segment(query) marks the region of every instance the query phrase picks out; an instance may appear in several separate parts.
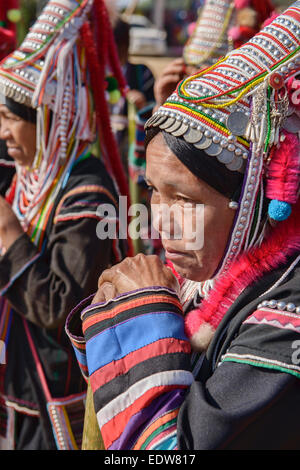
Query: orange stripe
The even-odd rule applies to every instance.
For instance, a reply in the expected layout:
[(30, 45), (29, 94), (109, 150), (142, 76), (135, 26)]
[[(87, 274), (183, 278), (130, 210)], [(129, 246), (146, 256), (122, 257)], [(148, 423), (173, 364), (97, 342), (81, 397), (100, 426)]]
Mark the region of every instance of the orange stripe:
[(180, 302), (178, 300), (166, 295), (157, 296), (145, 297), (140, 299), (130, 300), (117, 306), (106, 314), (101, 311), (94, 314), (89, 317), (83, 321), (83, 326), (82, 328), (84, 333), (91, 326), (95, 325), (99, 320), (101, 321), (115, 317), (117, 314), (130, 308), (134, 308), (153, 303), (166, 302), (174, 305), (181, 309), (182, 309)]
[(178, 416), (179, 409), (176, 409), (163, 416), (159, 418), (151, 424), (149, 428), (146, 429), (146, 430), (140, 437), (136, 443), (133, 449), (133, 450), (137, 450), (140, 449), (150, 435), (157, 429), (164, 424), (165, 424)]
[(8, 303), (7, 301), (6, 304), (6, 309), (5, 309), (3, 314), (3, 318), (5, 318), (5, 321), (1, 332), (1, 339), (4, 340), (5, 340), (6, 337), (9, 320), (9, 312), (11, 308)]
[(84, 185), (79, 187), (75, 188), (64, 195), (62, 199), (61, 199), (56, 211), (56, 214), (59, 214), (61, 208), (63, 204), (66, 199), (67, 198), (73, 195), (82, 193), (83, 192), (93, 192), (105, 194), (115, 203), (118, 208), (118, 204), (117, 202), (110, 192), (105, 188), (97, 185)]

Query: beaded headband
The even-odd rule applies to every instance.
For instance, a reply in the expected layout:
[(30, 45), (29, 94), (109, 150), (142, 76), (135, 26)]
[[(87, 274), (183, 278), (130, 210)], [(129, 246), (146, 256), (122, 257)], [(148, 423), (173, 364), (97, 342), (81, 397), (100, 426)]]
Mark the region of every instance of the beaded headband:
[[(76, 39), (80, 29), (86, 19), (86, 16), (91, 7), (93, 2), (90, 0), (58, 0), (48, 2), (41, 14), (30, 30), (20, 47), (6, 58), (0, 65), (0, 92), (16, 101), (29, 106), (35, 107), (41, 103), (50, 105), (54, 103), (56, 92), (56, 81), (55, 72), (50, 78), (47, 69), (47, 82), (43, 89), (42, 97), (37, 95), (36, 90), (40, 91), (45, 75), (43, 71), (45, 67), (45, 58), (50, 48), (55, 48), (59, 43)], [(55, 70), (55, 63), (53, 63), (51, 68)]]
[[(101, 157), (121, 194), (129, 195), (128, 185), (117, 145), (112, 132), (106, 93), (107, 84), (106, 76), (108, 72), (115, 78), (121, 91), (125, 93), (126, 85), (113, 39), (113, 33), (104, 0), (49, 0), (18, 49), (9, 55), (0, 64), (0, 94), (6, 99), (17, 103), (17, 108), (23, 106), (36, 110), (36, 155), (30, 168), (17, 167), (18, 173), (17, 184), (13, 206), (25, 228), (39, 215), (44, 203), (51, 205), (57, 196), (62, 186), (66, 184), (75, 163), (82, 158), (87, 158), (91, 153), (91, 145), (95, 140), (97, 129)], [(26, 207), (18, 207), (22, 198), (27, 202)]]
[(300, 4), (298, 0), (293, 6), (267, 26), (247, 43), (231, 53), (211, 67), (179, 83), (177, 89), (147, 122), (145, 128), (158, 127), (175, 136), (182, 137), (197, 148), (205, 151), (208, 155), (216, 158), (232, 171), (245, 172), (251, 142), (255, 142), (266, 151), (273, 144), (278, 144), (279, 129), (283, 126), (289, 128), (289, 121), (295, 121), (298, 116), (292, 115), (293, 109), (289, 104), (285, 84), (292, 75), (296, 73), (299, 62)]
[(190, 38), (185, 46), (183, 54), (186, 64), (193, 65), (197, 67), (213, 65), (220, 57), (224, 56), (231, 50), (239, 47), (258, 32), (262, 24), (270, 15), (272, 11), (272, 7), (268, 0), (258, 2), (255, 0), (206, 0), (201, 10), (194, 30)]

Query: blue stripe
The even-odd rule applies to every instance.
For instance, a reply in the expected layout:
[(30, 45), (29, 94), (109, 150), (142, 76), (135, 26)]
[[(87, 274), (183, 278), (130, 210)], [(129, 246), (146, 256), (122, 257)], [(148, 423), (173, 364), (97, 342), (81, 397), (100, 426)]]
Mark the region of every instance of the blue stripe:
[(126, 356), (131, 352), (164, 338), (175, 338), (181, 340), (187, 340), (184, 330), (184, 320), (181, 316), (168, 312), (162, 312), (153, 314), (153, 313), (143, 315), (139, 317), (134, 317), (126, 321), (100, 333), (88, 341), (86, 345), (86, 350), (89, 372), (90, 375), (98, 369), (108, 364), (113, 361), (116, 361)]
[(80, 365), (87, 367), (86, 353), (81, 353), (77, 348), (72, 345), (75, 353), (76, 358)]
[(151, 450), (172, 450), (176, 449), (177, 445), (177, 435), (172, 437), (167, 438), (161, 443), (153, 447)]

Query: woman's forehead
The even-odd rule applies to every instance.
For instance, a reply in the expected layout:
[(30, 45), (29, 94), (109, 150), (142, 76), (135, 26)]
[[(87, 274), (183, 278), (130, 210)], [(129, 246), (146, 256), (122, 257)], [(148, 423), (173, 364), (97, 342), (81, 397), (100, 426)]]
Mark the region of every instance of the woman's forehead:
[(0, 103), (0, 112), (7, 112), (9, 111), (8, 107), (4, 104)]
[(163, 179), (166, 184), (175, 185), (181, 184), (188, 180), (197, 182), (197, 177), (191, 173), (189, 169), (183, 165), (173, 152), (166, 144), (162, 136), (158, 134), (148, 145), (146, 156), (146, 178), (151, 180), (154, 179)]

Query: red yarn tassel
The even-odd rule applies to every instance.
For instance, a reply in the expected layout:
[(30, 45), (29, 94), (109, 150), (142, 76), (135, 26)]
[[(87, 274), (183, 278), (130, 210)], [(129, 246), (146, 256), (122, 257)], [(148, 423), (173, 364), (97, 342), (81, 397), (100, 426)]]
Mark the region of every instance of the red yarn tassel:
[(296, 203), (299, 183), (300, 169), (300, 162), (299, 141), (296, 135), (286, 132), (281, 135), (284, 137), (284, 141), (280, 143), (279, 148), (275, 150), (268, 168), (266, 191), (266, 197), (272, 200), (274, 199), (292, 204)]
[[(101, 143), (103, 143), (105, 151), (109, 157), (109, 162), (106, 163), (107, 168), (111, 167), (112, 175), (118, 186), (121, 195), (127, 196), (128, 208), (130, 204), (130, 199), (129, 188), (127, 180), (120, 156), (116, 141), (110, 123), (110, 115), (107, 101), (105, 95), (106, 84), (105, 77), (105, 63), (104, 59), (106, 55), (105, 50), (105, 33), (103, 30), (102, 57), (102, 62), (98, 57), (95, 47), (93, 35), (89, 24), (85, 23), (81, 29), (81, 39), (86, 50), (87, 62), (90, 74), (91, 85), (93, 93), (97, 125)], [(128, 237), (128, 257), (133, 255), (133, 249), (131, 241)], [(100, 32), (101, 30), (100, 25), (97, 25)]]
[(105, 96), (105, 90), (106, 86), (105, 77), (105, 69), (103, 65), (100, 65), (95, 48), (93, 37), (89, 24), (85, 23), (81, 30), (81, 35), (84, 46), (86, 50), (87, 57), (87, 61), (90, 73), (92, 90), (93, 91), (98, 128), (101, 134), (105, 147), (109, 153), (110, 157), (110, 162), (114, 176), (119, 187), (121, 194), (129, 197), (128, 183), (127, 182), (115, 139), (110, 123), (110, 116), (107, 102)]

